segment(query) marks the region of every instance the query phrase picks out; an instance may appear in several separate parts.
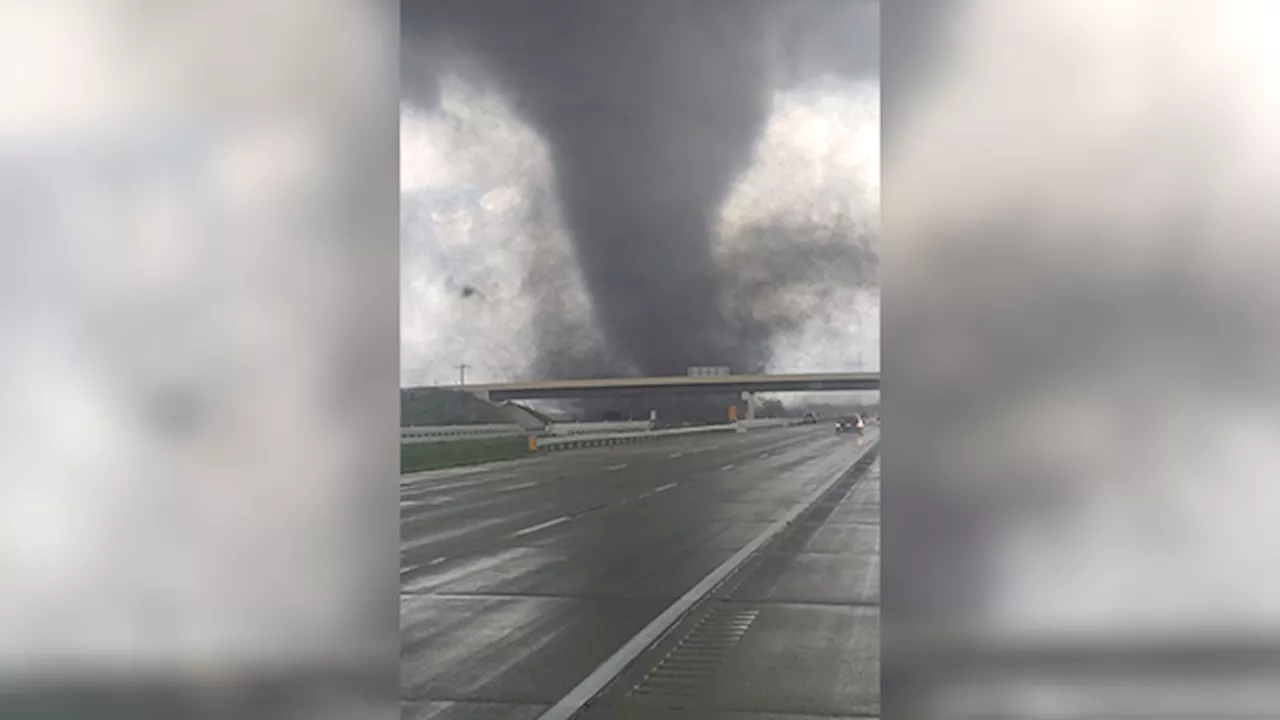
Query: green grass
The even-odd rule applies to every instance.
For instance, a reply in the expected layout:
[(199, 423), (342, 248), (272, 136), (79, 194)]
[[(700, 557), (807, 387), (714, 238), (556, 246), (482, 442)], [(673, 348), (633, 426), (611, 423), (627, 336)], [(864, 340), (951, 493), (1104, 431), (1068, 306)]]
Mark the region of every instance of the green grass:
[(528, 449), (528, 440), (522, 436), (498, 438), (429, 443), (406, 444), (401, 446), (401, 473), (407, 473), (477, 464), (501, 460), (509, 460), (532, 456)]

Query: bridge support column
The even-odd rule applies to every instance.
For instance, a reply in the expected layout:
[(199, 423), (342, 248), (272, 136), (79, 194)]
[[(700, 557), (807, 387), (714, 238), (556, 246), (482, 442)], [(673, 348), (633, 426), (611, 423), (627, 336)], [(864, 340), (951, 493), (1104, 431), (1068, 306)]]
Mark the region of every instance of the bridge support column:
[(755, 393), (751, 391), (744, 391), (740, 394), (746, 405), (746, 420), (755, 420)]

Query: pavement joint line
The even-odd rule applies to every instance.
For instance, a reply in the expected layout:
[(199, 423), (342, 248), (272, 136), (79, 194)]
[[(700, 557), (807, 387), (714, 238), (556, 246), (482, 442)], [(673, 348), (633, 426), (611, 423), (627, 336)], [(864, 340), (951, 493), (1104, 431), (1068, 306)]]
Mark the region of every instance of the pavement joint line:
[(797, 504), (699, 582), (643, 628), (549, 709), (539, 716), (539, 720), (571, 720), (650, 647), (659, 640), (693, 608), (758, 551), (788, 527), (808, 509), (822, 499), (828, 490), (846, 477), (879, 444), (877, 437), (862, 447), (856, 458), (827, 480), (809, 497)]
[(573, 517), (566, 515), (548, 521), (524, 528), (511, 534), (512, 538), (522, 536), (558, 525), (570, 521)]

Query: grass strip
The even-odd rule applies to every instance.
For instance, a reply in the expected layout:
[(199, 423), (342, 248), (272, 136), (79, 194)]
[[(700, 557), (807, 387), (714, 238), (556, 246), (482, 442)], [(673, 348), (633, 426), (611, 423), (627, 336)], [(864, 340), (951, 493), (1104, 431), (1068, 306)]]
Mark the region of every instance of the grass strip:
[(528, 440), (523, 437), (504, 437), (428, 443), (401, 444), (401, 474), (430, 470), (478, 464), (495, 461), (515, 459), (532, 456), (528, 449)]

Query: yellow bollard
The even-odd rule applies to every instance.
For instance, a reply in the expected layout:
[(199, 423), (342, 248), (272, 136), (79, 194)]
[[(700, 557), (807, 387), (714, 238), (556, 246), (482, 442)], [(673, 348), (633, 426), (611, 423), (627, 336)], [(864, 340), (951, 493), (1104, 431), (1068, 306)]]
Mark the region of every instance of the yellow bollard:
[(528, 450), (531, 452), (537, 452), (537, 437), (531, 434), (528, 438)]

